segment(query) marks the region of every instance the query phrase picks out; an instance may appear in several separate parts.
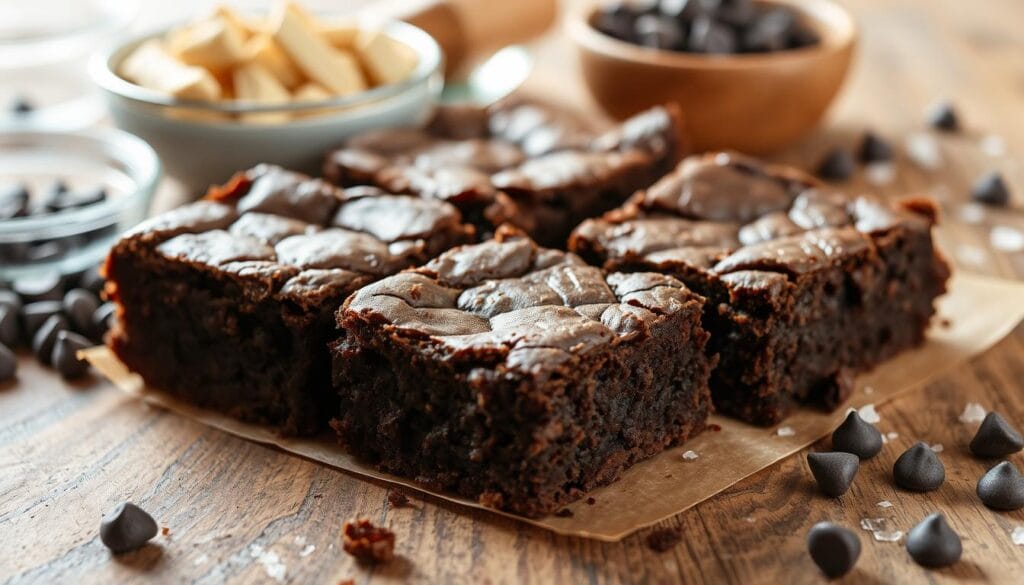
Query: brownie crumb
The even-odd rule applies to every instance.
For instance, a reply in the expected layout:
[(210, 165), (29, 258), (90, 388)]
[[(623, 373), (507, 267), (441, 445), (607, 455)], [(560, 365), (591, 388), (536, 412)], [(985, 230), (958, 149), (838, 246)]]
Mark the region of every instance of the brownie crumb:
[(646, 538), (646, 545), (652, 550), (660, 553), (668, 551), (681, 541), (682, 537), (680, 533), (677, 529), (666, 528), (662, 529), (657, 529), (649, 533)]
[(561, 517), (566, 518), (574, 516), (574, 513), (568, 508), (563, 508), (555, 513), (556, 517)]
[(167, 537), (169, 537), (170, 533), (170, 528), (165, 526), (161, 528), (161, 532), (162, 536)]
[(388, 493), (387, 499), (389, 504), (393, 508), (400, 508), (411, 507), (411, 503), (410, 500), (405, 493), (393, 490)]
[(368, 520), (361, 519), (353, 522), (346, 522), (342, 530), (343, 548), (345, 552), (351, 555), (361, 562), (373, 563), (386, 562), (393, 558), (395, 536), (393, 532), (386, 528), (376, 526)]
[(589, 505), (593, 505), (596, 503), (596, 499), (592, 497), (588, 497), (585, 502)]
[(712, 423), (707, 426), (707, 430), (713, 432), (719, 432), (723, 429), (720, 425)]

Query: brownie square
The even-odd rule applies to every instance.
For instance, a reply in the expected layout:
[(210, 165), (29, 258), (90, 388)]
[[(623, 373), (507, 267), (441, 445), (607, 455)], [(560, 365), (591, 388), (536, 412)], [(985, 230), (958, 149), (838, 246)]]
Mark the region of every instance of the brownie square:
[(392, 195), (368, 188), (342, 190), (326, 182), (264, 164), (239, 175), (224, 187), (212, 188), (206, 199), (150, 219), (129, 232), (114, 246), (105, 263), (108, 294), (118, 305), (116, 325), (108, 336), (108, 344), (125, 364), (144, 378), (147, 384), (200, 406), (213, 408), (244, 420), (271, 425), (284, 434), (312, 434), (325, 427), (338, 405), (330, 386), (327, 343), (334, 338), (334, 314), (345, 297), (360, 286), (424, 262), (444, 250), (473, 239), (473, 228), (462, 222), (460, 212), (447, 202)]
[(371, 283), (347, 299), (337, 318), (344, 333), (332, 346), (334, 384), (341, 401), (339, 418), (332, 424), (350, 451), (389, 472), (414, 479), (432, 489), (453, 491), (488, 506), (532, 517), (551, 513), (596, 486), (614, 481), (627, 467), (701, 432), (712, 406), (707, 381), (713, 361), (704, 350), (709, 334), (700, 326), (703, 300), (674, 278), (655, 273), (606, 273), (569, 253), (541, 248), (517, 231), (501, 229), (494, 240), (449, 250), (424, 266)]
[(618, 206), (635, 191), (649, 185), (673, 168), (682, 155), (681, 126), (676, 108), (669, 106), (651, 109), (602, 134), (591, 133), (573, 119), (536, 103), (504, 103), (484, 109), (464, 106), (444, 106), (426, 129), (388, 129), (371, 131), (348, 141), (344, 146), (326, 156), (324, 175), (341, 185), (374, 185), (392, 192), (410, 193), (454, 203), (484, 238), (505, 222), (521, 228), (542, 245), (563, 248), (570, 232), (580, 221)]
[(592, 264), (619, 271), (653, 271), (675, 276), (706, 298), (704, 326), (712, 333), (708, 349), (721, 357), (710, 383), (717, 409), (747, 421), (768, 425), (782, 420), (794, 403), (812, 403), (833, 409), (848, 397), (852, 375), (922, 342), (938, 296), (944, 292), (950, 270), (932, 243), (931, 229), (937, 214), (933, 203), (918, 198), (890, 204), (872, 196), (849, 197), (832, 191), (796, 169), (769, 165), (730, 152), (687, 158), (676, 170), (620, 208), (581, 224), (570, 239), (570, 248)]

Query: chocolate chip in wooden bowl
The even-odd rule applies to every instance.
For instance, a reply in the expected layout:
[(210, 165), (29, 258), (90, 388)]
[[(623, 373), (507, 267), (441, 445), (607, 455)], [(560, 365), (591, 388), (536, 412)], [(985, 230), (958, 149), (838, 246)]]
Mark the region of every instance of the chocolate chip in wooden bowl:
[(910, 530), (907, 536), (906, 545), (907, 551), (917, 564), (931, 568), (938, 568), (951, 565), (959, 561), (962, 554), (962, 545), (960, 537), (951, 529), (941, 513), (933, 513)]
[(92, 342), (82, 335), (69, 331), (58, 331), (50, 360), (52, 365), (62, 377), (69, 380), (80, 378), (88, 372), (89, 364), (84, 360), (78, 359), (77, 353), (92, 346)]
[(990, 469), (980, 478), (975, 491), (984, 505), (992, 509), (1006, 511), (1018, 510), (1024, 507), (1024, 478), (1016, 467), (1008, 461), (1003, 461)]
[(862, 460), (874, 457), (882, 448), (883, 440), (880, 432), (871, 424), (863, 420), (856, 410), (851, 410), (841, 425), (833, 432), (832, 437), (833, 450), (855, 454)]
[(852, 152), (848, 149), (841, 147), (837, 147), (828, 152), (819, 164), (816, 170), (817, 177), (829, 181), (846, 181), (852, 176), (856, 168), (856, 162)]
[(63, 306), (61, 301), (50, 300), (48, 301), (41, 301), (25, 304), (22, 310), (22, 319), (24, 327), (25, 338), (30, 342), (41, 326), (52, 316), (62, 314)]
[(905, 489), (921, 492), (933, 491), (941, 486), (945, 478), (945, 468), (935, 451), (928, 445), (922, 442), (918, 442), (902, 454), (895, 462), (893, 468), (893, 476), (896, 484)]
[(593, 21), (595, 28), (604, 34), (623, 41), (632, 42), (636, 16), (628, 2), (618, 1), (605, 4), (598, 8)]
[(140, 548), (157, 535), (158, 527), (156, 522), (151, 515), (131, 502), (126, 502), (119, 505), (102, 518), (100, 528), (100, 537), (103, 544), (114, 553), (118, 554), (132, 551)]
[(57, 314), (49, 317), (33, 336), (32, 345), (33, 352), (39, 362), (45, 365), (50, 365), (54, 346), (59, 332), (68, 330), (68, 323), (66, 319), (63, 315)]
[(73, 329), (80, 333), (87, 333), (91, 331), (92, 325), (92, 316), (100, 304), (98, 299), (92, 292), (79, 288), (68, 290), (64, 297), (62, 303), (63, 311)]
[(828, 578), (838, 578), (850, 572), (855, 565), (861, 552), (861, 546), (858, 536), (852, 531), (839, 525), (829, 522), (819, 522), (808, 532), (807, 543), (808, 551), (813, 561)]
[(889, 143), (872, 132), (866, 132), (862, 139), (859, 149), (858, 154), (860, 161), (867, 164), (872, 163), (888, 162), (892, 160), (893, 156), (893, 148)]
[(1005, 206), (1009, 203), (1010, 197), (1009, 190), (1001, 174), (996, 171), (990, 171), (982, 176), (973, 183), (970, 193), (972, 200), (986, 205), (997, 206)]
[(0, 186), (0, 220), (4, 220), (22, 217), (28, 214), (30, 194), (26, 185), (19, 183), (6, 183)]
[(807, 455), (808, 465), (821, 491), (829, 497), (838, 497), (847, 492), (859, 469), (860, 460), (857, 455), (845, 452), (814, 452)]
[(1003, 418), (999, 413), (992, 411), (985, 416), (970, 444), (970, 449), (973, 454), (980, 457), (1004, 457), (1024, 449), (1024, 437)]
[(634, 36), (638, 44), (645, 47), (663, 50), (674, 50), (682, 48), (684, 44), (684, 32), (679, 23), (671, 19), (657, 16), (652, 14), (646, 14), (636, 18)]
[(743, 50), (751, 52), (769, 52), (780, 51), (788, 48), (791, 36), (791, 32), (796, 25), (796, 16), (790, 11), (783, 8), (774, 8), (768, 10), (755, 19), (746, 29), (743, 34)]
[(13, 351), (5, 344), (0, 343), (0, 383), (4, 383), (10, 381), (16, 376), (17, 368), (17, 358)]
[(947, 132), (956, 132), (960, 130), (960, 125), (959, 118), (952, 103), (948, 101), (942, 101), (934, 104), (930, 107), (927, 113), (927, 117), (928, 125), (935, 129)]
[(20, 316), (18, 310), (11, 305), (0, 304), (0, 343), (10, 347), (16, 346), (21, 339), (21, 333)]
[(370, 563), (378, 563), (390, 561), (393, 557), (395, 541), (395, 536), (393, 532), (386, 528), (376, 526), (366, 518), (345, 523), (342, 530), (343, 550), (361, 562)]
[(737, 51), (737, 40), (734, 31), (729, 27), (716, 21), (711, 16), (701, 15), (696, 18), (692, 25), (685, 45), (689, 51), (697, 53), (716, 54), (731, 54)]

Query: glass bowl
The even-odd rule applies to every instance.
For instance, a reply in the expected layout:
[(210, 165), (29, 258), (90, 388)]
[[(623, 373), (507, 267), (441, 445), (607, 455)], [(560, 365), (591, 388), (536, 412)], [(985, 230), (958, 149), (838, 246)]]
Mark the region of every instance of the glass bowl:
[(103, 187), (108, 195), (105, 200), (91, 205), (47, 214), (0, 220), (0, 280), (7, 281), (53, 273), (62, 275), (76, 274), (97, 265), (120, 234), (145, 218), (161, 172), (160, 162), (155, 152), (143, 140), (112, 128), (71, 133), (36, 131), (0, 132), (0, 184), (24, 183), (36, 200), (57, 181), (64, 181), (72, 192), (93, 187)]
[(425, 122), (433, 112), (443, 87), (443, 57), (437, 42), (424, 31), (406, 23), (392, 22), (373, 27), (412, 49), (420, 56), (417, 67), (407, 79), (352, 95), (316, 101), (267, 104), (239, 101), (210, 102), (178, 99), (134, 84), (118, 75), (120, 63), (139, 45), (150, 39), (163, 36), (166, 31), (146, 34), (94, 57), (90, 67), (91, 76), (103, 91), (111, 114), (118, 127), (144, 139), (156, 148), (168, 174), (197, 196), (210, 185), (222, 182), (235, 172), (262, 163), (272, 163), (296, 170), (317, 173), (325, 153), (351, 136), (376, 128), (416, 125)]

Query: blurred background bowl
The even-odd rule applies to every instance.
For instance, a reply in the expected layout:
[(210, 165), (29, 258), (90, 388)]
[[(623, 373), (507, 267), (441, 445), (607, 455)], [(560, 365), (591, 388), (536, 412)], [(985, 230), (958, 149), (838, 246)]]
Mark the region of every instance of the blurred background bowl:
[[(209, 185), (221, 182), (237, 171), (262, 163), (274, 163), (300, 171), (317, 172), (325, 152), (348, 137), (373, 128), (413, 125), (424, 122), (433, 111), (443, 86), (443, 60), (439, 46), (430, 35), (410, 24), (390, 21), (380, 29), (393, 39), (413, 49), (419, 56), (418, 66), (406, 80), (349, 96), (317, 101), (267, 105), (232, 101), (212, 102), (183, 101), (142, 87), (120, 77), (117, 72), (123, 59), (144, 41), (165, 35), (166, 31), (147, 34), (96, 56), (91, 64), (90, 73), (104, 93), (112, 117), (117, 126), (146, 140), (157, 150), (168, 174), (194, 194), (202, 193)], [(283, 117), (288, 121), (273, 123), (274, 116)], [(263, 121), (250, 121), (261, 116)]]
[(697, 150), (734, 149), (753, 154), (763, 154), (778, 150), (800, 139), (816, 126), (837, 94), (848, 72), (857, 38), (857, 29), (851, 14), (832, 0), (757, 0), (759, 4), (790, 7), (816, 35), (820, 41), (813, 46), (768, 53), (713, 55), (666, 51), (641, 47), (605, 35), (592, 26), (597, 3), (586, 3), (570, 14), (567, 21), (568, 32), (579, 54), (586, 84), (599, 105), (611, 116), (622, 119), (656, 104), (675, 102), (682, 108), (691, 145)]
[(0, 132), (0, 184), (24, 184), (32, 191), (37, 205), (41, 194), (57, 181), (65, 182), (71, 191), (101, 187), (106, 191), (106, 200), (74, 209), (40, 215), (32, 215), (0, 221), (0, 280), (7, 281), (49, 274), (65, 275), (78, 273), (98, 265), (119, 235), (145, 218), (160, 175), (160, 161), (151, 147), (136, 137), (110, 128), (70, 133), (35, 131)]

